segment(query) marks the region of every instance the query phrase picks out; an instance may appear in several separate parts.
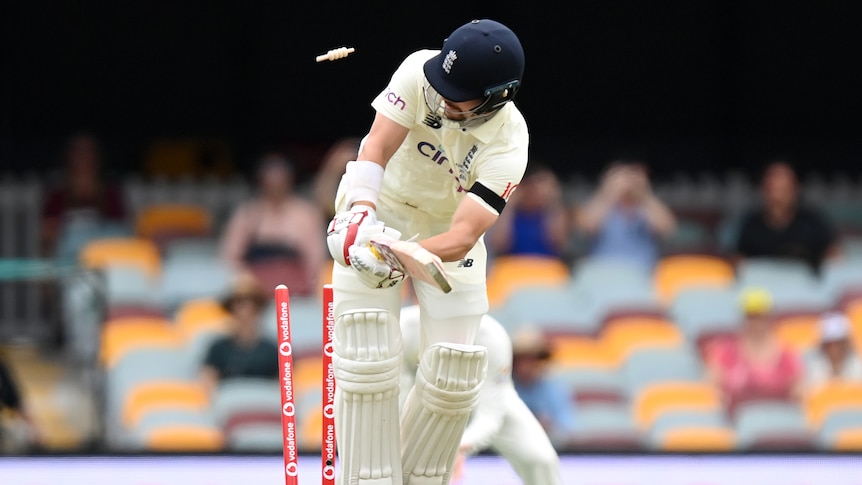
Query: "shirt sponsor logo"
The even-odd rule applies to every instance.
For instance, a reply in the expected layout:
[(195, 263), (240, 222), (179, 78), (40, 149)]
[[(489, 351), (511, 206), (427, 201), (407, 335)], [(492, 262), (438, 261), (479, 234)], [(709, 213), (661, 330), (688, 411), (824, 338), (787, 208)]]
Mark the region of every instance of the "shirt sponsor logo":
[(433, 161), (440, 165), (449, 160), (444, 154), (444, 150), (440, 149), (435, 145), (431, 143), (422, 141), (424, 142), (418, 142), (417, 147), (418, 151), (423, 155), (430, 158)]
[(384, 95), (385, 98), (389, 103), (403, 111), (406, 107), (406, 102), (398, 95), (390, 89), (388, 89)]

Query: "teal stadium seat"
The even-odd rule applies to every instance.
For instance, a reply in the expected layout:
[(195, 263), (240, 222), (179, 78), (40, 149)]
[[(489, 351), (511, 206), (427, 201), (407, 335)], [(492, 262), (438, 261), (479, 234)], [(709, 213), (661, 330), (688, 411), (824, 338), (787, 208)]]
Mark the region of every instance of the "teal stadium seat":
[(629, 395), (636, 395), (646, 386), (662, 382), (702, 382), (705, 376), (703, 364), (699, 355), (693, 347), (687, 345), (676, 348), (647, 348), (633, 351), (624, 362), (622, 370)]
[(259, 413), (264, 414), (281, 411), (281, 392), (280, 381), (273, 379), (243, 378), (236, 378), (222, 381), (212, 397), (211, 406), (215, 421), (220, 427), (225, 428), (231, 419), (238, 414)]
[(799, 404), (787, 401), (752, 401), (739, 404), (734, 413), (734, 425), (738, 438), (738, 446), (744, 450), (808, 450), (814, 446), (814, 437), (806, 422), (804, 411)]
[(580, 450), (589, 451), (635, 451), (644, 447), (644, 438), (640, 430), (636, 427), (628, 403), (618, 404), (602, 403), (580, 406), (577, 410), (577, 429), (575, 433), (573, 447)]

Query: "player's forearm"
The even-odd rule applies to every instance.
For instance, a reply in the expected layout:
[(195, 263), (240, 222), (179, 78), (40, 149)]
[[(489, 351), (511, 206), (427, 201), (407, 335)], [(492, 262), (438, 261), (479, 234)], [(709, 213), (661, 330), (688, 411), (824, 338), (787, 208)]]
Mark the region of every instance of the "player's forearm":
[(422, 241), (420, 244), (426, 249), (437, 256), (444, 262), (458, 261), (464, 258), (478, 240), (478, 236), (474, 236), (468, 232), (455, 229), (445, 232)]

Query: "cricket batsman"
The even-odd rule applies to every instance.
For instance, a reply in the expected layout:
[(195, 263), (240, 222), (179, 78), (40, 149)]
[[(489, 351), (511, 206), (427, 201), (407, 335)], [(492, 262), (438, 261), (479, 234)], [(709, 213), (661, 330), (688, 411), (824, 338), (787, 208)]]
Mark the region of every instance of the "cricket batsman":
[[(513, 101), (521, 85), (525, 61), (521, 43), (511, 29), (496, 21), (484, 19), (471, 21), (452, 32), (439, 50), (419, 50), (407, 56), (372, 103), (376, 113), (368, 134), (363, 137), (356, 160), (348, 163), (335, 198), (335, 215), (328, 228), (327, 244), (334, 259), (333, 279), (335, 315), (334, 358), (337, 385), (335, 417), (341, 485), (448, 485), (464, 428), (476, 404), (487, 368), (487, 348), (474, 344), (481, 318), (487, 312), (485, 232), (494, 224), (526, 169), (529, 137), (525, 120)], [(415, 380), (399, 416), (399, 386), (403, 346), (399, 322), (403, 274), (383, 261), (367, 244), (372, 239), (410, 239), (440, 259), (454, 287), (449, 293), (415, 279), (413, 283), (419, 307), (420, 332), (423, 349)]]
[[(559, 467), (559, 457), (543, 427), (518, 395), (511, 378), (512, 352), (512, 342), (505, 328), (495, 319), (486, 314), (482, 319), (474, 344), (486, 347), (488, 354), (487, 376), (478, 397), (477, 405), (459, 444), (459, 459), (491, 448), (509, 462), (525, 485), (562, 485)], [(400, 323), (404, 348), (401, 389), (407, 391), (413, 386), (420, 357), (424, 350), (421, 346), (419, 333), (420, 311), (416, 304), (402, 309), (400, 316)]]

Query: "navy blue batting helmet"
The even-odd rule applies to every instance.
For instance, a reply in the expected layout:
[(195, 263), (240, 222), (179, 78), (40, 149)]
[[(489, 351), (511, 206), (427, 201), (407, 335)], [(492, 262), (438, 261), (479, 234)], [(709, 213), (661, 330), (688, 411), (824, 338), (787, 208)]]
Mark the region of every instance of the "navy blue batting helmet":
[(424, 65), (424, 73), (431, 86), (442, 96), (452, 102), (460, 102), (477, 99), (485, 99), (486, 108), (494, 109), (511, 100), (520, 86), (525, 64), (524, 52), (520, 41), (511, 29), (497, 21), (486, 19), (472, 21), (456, 29), (444, 42), (440, 53), (427, 61)]

